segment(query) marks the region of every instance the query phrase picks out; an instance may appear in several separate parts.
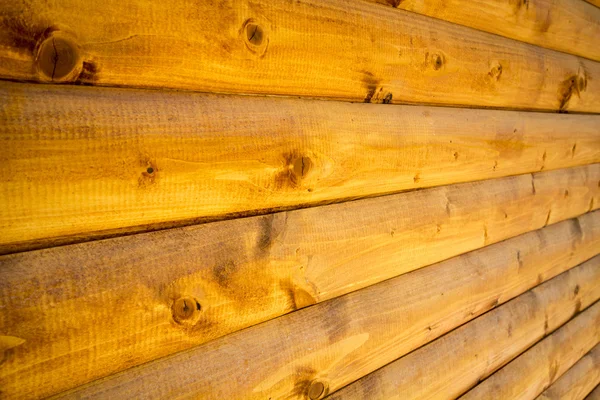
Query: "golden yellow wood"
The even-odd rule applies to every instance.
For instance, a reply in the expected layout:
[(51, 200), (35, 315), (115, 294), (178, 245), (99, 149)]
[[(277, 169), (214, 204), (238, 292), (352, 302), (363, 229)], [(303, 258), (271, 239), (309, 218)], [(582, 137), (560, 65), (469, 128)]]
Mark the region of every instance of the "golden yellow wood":
[[(521, 399), (529, 399), (534, 398), (561, 376), (584, 355), (600, 342), (600, 302), (596, 302), (593, 306), (546, 338), (539, 342), (517, 358), (464, 395), (461, 400), (500, 398)], [(595, 265), (596, 271), (600, 271), (600, 265)], [(600, 286), (596, 282), (597, 290)]]
[[(276, 263), (257, 265), (254, 270), (244, 267), (226, 270), (209, 265), (203, 271), (201, 251), (195, 253), (192, 243), (213, 236), (229, 236), (233, 230), (200, 237), (189, 231), (179, 233), (173, 241), (151, 235), (138, 235), (148, 239), (136, 244), (128, 238), (115, 240), (112, 249), (93, 243), (5, 257), (1, 261), (2, 302), (8, 306), (0, 316), (5, 323), (0, 329), (27, 340), (23, 346), (15, 350), (0, 373), (3, 390), (16, 396), (43, 396), (194, 345), (314, 302), (308, 293), (289, 285), (284, 275), (268, 276), (279, 267)], [(293, 335), (288, 340), (302, 346), (305, 334), (319, 343), (320, 335), (343, 336), (356, 319), (358, 333), (371, 332), (374, 343), (363, 350), (373, 354), (376, 363), (388, 362), (493, 307), (595, 255), (600, 245), (600, 211), (562, 222), (445, 262), (396, 279), (380, 287), (355, 292), (350, 303), (345, 296), (308, 313), (313, 317), (287, 316)], [(336, 280), (348, 275), (359, 283), (355, 271), (338, 265)], [(315, 353), (290, 354), (286, 360), (317, 357), (323, 349), (315, 348)], [(384, 352), (390, 340), (402, 341), (394, 354)], [(380, 262), (376, 250), (363, 264)], [(404, 253), (416, 251), (415, 247), (399, 246)], [(324, 320), (316, 328), (306, 320)], [(343, 239), (348, 249), (358, 242)], [(29, 298), (47, 299), (33, 304), (27, 302)], [(361, 315), (370, 316), (374, 308), (379, 311), (371, 318), (361, 319)], [(415, 229), (414, 235), (423, 235), (423, 227)], [(378, 317), (386, 315), (387, 322), (378, 323)], [(139, 259), (139, 266), (132, 264), (131, 259)], [(32, 314), (37, 316), (36, 320), (27, 319)], [(402, 257), (392, 257), (402, 264)], [(69, 374), (69, 381), (60, 378)], [(408, 266), (415, 263), (405, 259)]]
[[(332, 396), (331, 400), (376, 398), (387, 399), (448, 399), (457, 397), (532, 346), (546, 334), (558, 328), (574, 315), (596, 301), (600, 295), (600, 255), (593, 259), (556, 277), (500, 307), (466, 324), (437, 340), (353, 383)], [(582, 337), (598, 340), (598, 327), (594, 325), (600, 313), (600, 303), (596, 305), (569, 323), (569, 332), (575, 327), (579, 329)], [(513, 399), (500, 391), (488, 393), (487, 399)], [(548, 367), (539, 369), (547, 373)]]
[[(134, 368), (66, 394), (63, 398), (127, 397), (162, 398), (168, 393), (171, 397), (212, 399), (239, 398), (255, 399), (276, 398), (301, 399), (320, 399), (451, 329), (460, 321), (464, 322), (493, 307), (500, 301), (497, 297), (477, 296), (478, 290), (466, 282), (471, 282), (480, 287), (496, 271), (484, 264), (491, 259), (475, 257), (441, 276), (439, 268), (433, 267), (321, 304), (225, 337), (188, 351)], [(600, 257), (590, 263), (574, 268), (494, 312), (482, 318), (487, 322), (473, 335), (463, 337), (465, 342), (478, 341), (492, 333), (486, 343), (488, 348), (503, 349), (506, 354), (519, 349), (524, 350), (544, 334), (544, 314), (548, 317), (548, 329), (553, 330), (569, 319), (578, 306), (585, 308), (600, 297)], [(503, 321), (512, 321), (518, 334), (511, 338), (512, 346), (496, 347), (500, 339), (508, 336)], [(458, 371), (457, 362), (438, 365), (446, 371)], [(536, 280), (535, 266), (531, 266), (531, 279)], [(469, 275), (457, 275), (464, 267)], [(414, 275), (424, 278), (418, 282), (412, 281)], [(600, 315), (599, 304), (595, 314)], [(572, 295), (576, 287), (579, 294)]]
[(466, 0), (368, 0), (425, 15), (543, 47), (561, 51), (600, 61), (600, 9), (584, 1), (578, 0), (486, 0), (471, 1)]
[(583, 400), (600, 382), (600, 344), (598, 344), (567, 371), (539, 396), (535, 400)]
[(382, 106), (274, 98), (204, 95), (184, 93), (1, 83), (0, 88), (0, 135), (2, 142), (0, 177), (0, 253), (86, 240), (113, 234), (242, 215), (399, 191), (600, 162), (600, 116), (566, 115), (405, 106)]
[(0, 5), (0, 77), (8, 79), (145, 87), (167, 87), (213, 92), (253, 93), (304, 96), (384, 103), (421, 103), (491, 107), (600, 112), (600, 63), (542, 48), (439, 20), (358, 0), (230, 0), (224, 1), (168, 0), (161, 1), (125, 0), (88, 1), (66, 0), (50, 3), (40, 0), (1, 0)]

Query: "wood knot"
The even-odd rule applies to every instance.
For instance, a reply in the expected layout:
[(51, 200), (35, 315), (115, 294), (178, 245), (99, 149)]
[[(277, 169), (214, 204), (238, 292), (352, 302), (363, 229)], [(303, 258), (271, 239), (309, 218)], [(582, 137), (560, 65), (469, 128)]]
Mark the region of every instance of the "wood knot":
[(445, 62), (444, 58), (442, 55), (438, 54), (434, 54), (432, 57), (433, 67), (434, 70), (440, 70), (443, 66)]
[(39, 44), (36, 59), (37, 70), (41, 80), (53, 82), (67, 82), (76, 80), (80, 73), (82, 68), (82, 60), (79, 47), (72, 38), (60, 31), (54, 31)]
[(201, 306), (199, 302), (195, 298), (188, 296), (175, 300), (172, 306), (172, 314), (173, 318), (177, 323), (182, 324), (195, 324), (198, 320), (200, 316)]
[(580, 70), (577, 74), (572, 75), (562, 82), (559, 86), (559, 112), (566, 112), (569, 101), (572, 99), (573, 95), (580, 97), (582, 92), (586, 91), (587, 85), (587, 76), (585, 72)]
[(308, 397), (312, 400), (316, 400), (322, 397), (325, 393), (325, 386), (322, 382), (318, 381), (313, 381), (310, 385), (308, 389)]
[(301, 156), (292, 160), (290, 167), (290, 179), (294, 184), (298, 184), (302, 180), (306, 178), (312, 167), (312, 161), (309, 157), (305, 156)]
[(247, 48), (251, 51), (259, 55), (259, 56), (263, 56), (268, 46), (268, 39), (267, 34), (263, 26), (259, 24), (259, 23), (252, 19), (247, 19), (243, 25), (242, 30), (242, 34)]
[(492, 67), (488, 73), (488, 76), (492, 79), (496, 81), (498, 81), (502, 75), (503, 69), (502, 65), (499, 63), (495, 64), (497, 65), (492, 66)]
[(262, 27), (260, 25), (253, 23), (249, 23), (246, 27), (246, 35), (248, 42), (256, 46), (262, 45), (264, 32)]

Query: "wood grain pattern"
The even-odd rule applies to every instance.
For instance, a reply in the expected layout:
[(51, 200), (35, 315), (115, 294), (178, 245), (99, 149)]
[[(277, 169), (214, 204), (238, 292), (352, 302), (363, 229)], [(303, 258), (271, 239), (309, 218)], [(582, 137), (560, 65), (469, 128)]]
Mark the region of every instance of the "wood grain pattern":
[(258, 0), (220, 1), (168, 0), (150, 3), (142, 0), (109, 0), (101, 2), (66, 0), (50, 4), (42, 0), (1, 0), (0, 5), (0, 77), (7, 79), (145, 87), (166, 87), (204, 91), (308, 96), (381, 103), (419, 103), (600, 113), (600, 63), (587, 60), (412, 13), (381, 7), (359, 0)]
[[(521, 399), (533, 399), (560, 377), (584, 355), (600, 342), (600, 302), (597, 303), (549, 336), (541, 341), (467, 393), (461, 398), (462, 400), (500, 398)], [(600, 270), (597, 265), (595, 269)]]
[(200, 221), (330, 202), (397, 191), (582, 165), (600, 161), (600, 116), (577, 116), (405, 106), (381, 106), (330, 102), (107, 89), (1, 83), (0, 88), (0, 136), (2, 143), (0, 178), (0, 253), (79, 241), (105, 235)]
[(600, 62), (600, 9), (582, 0), (482, 0), (478, 1), (458, 0), (439, 1), (435, 0), (368, 0), (443, 20), (539, 46), (585, 57)]
[[(474, 270), (469, 279), (456, 273), (460, 268), (446, 274), (443, 281), (434, 278), (440, 272), (427, 267), (414, 275), (422, 275), (434, 272), (419, 284), (405, 281), (399, 286), (393, 285), (402, 279), (387, 282), (277, 319), (222, 338), (191, 350), (137, 367), (65, 394), (64, 398), (147, 398), (178, 397), (212, 399), (237, 398), (260, 399), (268, 398), (319, 399), (425, 343), (453, 327), (458, 320), (467, 320), (494, 306), (497, 301), (489, 297), (473, 309), (474, 291), (467, 281), (483, 282), (488, 276), (480, 277)], [(585, 307), (600, 297), (600, 257), (591, 263), (570, 270), (537, 289), (524, 295), (518, 303), (520, 307), (508, 306), (510, 312), (502, 317), (514, 321), (516, 330), (526, 324), (529, 340), (516, 336), (511, 340), (524, 346), (534, 343), (544, 334), (544, 314), (548, 316), (548, 329), (555, 329), (570, 318), (578, 306)], [(481, 332), (498, 332), (499, 320), (489, 318)], [(479, 260), (477, 269), (483, 271), (486, 259)], [(578, 296), (572, 295), (578, 285)], [(508, 335), (504, 329), (498, 336)], [(455, 289), (447, 292), (449, 284)], [(494, 348), (493, 341), (486, 344)]]
[(537, 400), (583, 400), (600, 382), (600, 344), (595, 347), (567, 371), (538, 397)]
[[(439, 339), (355, 382), (333, 395), (330, 400), (372, 398), (391, 399), (456, 398), (524, 351), (596, 300), (600, 294), (599, 278), (600, 270), (600, 255), (593, 259), (541, 285), (494, 310), (464, 325)], [(593, 325), (600, 314), (600, 304), (596, 305), (575, 324), (588, 336), (598, 335), (598, 327)], [(499, 393), (489, 393), (487, 399), (513, 399)], [(583, 286), (587, 289), (586, 299), (581, 298)], [(588, 277), (592, 282), (587, 282)]]
[[(196, 345), (311, 304), (333, 298), (433, 263), (584, 213), (599, 204), (600, 164), (582, 167), (437, 188), (264, 216), (226, 221), (0, 257), (0, 303), (8, 305), (0, 313), (2, 333), (28, 340), (1, 371), (3, 390), (17, 392), (52, 390), (53, 386), (38, 385), (40, 379), (48, 374), (57, 378), (69, 374), (70, 380), (47, 379), (57, 386), (88, 380)], [(596, 235), (585, 236), (579, 250), (579, 225), (575, 223), (563, 229), (565, 246), (551, 259), (569, 264), (568, 260), (580, 262), (595, 254)], [(202, 311), (194, 313), (192, 307), (197, 301)], [(571, 246), (579, 251), (572, 255)]]

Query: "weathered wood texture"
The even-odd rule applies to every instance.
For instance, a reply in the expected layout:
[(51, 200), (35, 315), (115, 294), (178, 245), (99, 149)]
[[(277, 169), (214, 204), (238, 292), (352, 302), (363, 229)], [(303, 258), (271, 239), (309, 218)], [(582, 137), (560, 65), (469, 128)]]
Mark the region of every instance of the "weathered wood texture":
[[(600, 255), (593, 259), (520, 296), (508, 303), (468, 323), (437, 340), (357, 381), (333, 395), (331, 400), (372, 398), (391, 399), (456, 398), (528, 348), (548, 333), (559, 327), (582, 309), (597, 300), (600, 295)], [(593, 325), (600, 310), (600, 304), (582, 319), (587, 323), (577, 323), (587, 335), (598, 333), (598, 327)], [(487, 399), (507, 399), (512, 398), (495, 393)], [(586, 295), (581, 291), (585, 285)]]
[[(511, 399), (533, 399), (560, 377), (584, 355), (600, 342), (600, 301), (546, 338), (541, 341), (481, 383), (462, 397), (463, 400), (500, 398)], [(599, 265), (595, 265), (596, 270), (599, 270)]]
[(355, 101), (395, 103), (404, 102), (472, 106), (600, 112), (600, 63), (587, 60), (412, 13), (381, 7), (359, 0), (255, 0), (223, 1), (169, 0), (153, 2), (134, 0), (81, 1), (67, 0), (50, 4), (40, 0), (3, 0), (0, 4), (0, 77), (8, 79), (145, 87), (167, 87), (205, 91), (311, 96)]
[[(464, 266), (478, 264), (468, 274), (456, 274), (463, 266), (446, 271), (441, 281), (439, 268), (433, 267), (312, 307), (285, 316), (225, 337), (188, 351), (134, 368), (66, 394), (65, 398), (132, 398), (191, 397), (209, 399), (321, 398), (389, 362), (455, 326), (457, 322), (467, 320), (495, 306), (499, 300), (492, 297), (478, 298), (469, 281), (480, 287), (489, 275), (478, 275), (487, 269), (488, 258), (464, 262)], [(519, 307), (508, 305), (509, 313), (501, 311), (505, 318), (514, 322), (514, 331), (528, 327), (529, 335), (516, 335), (511, 339), (515, 344), (506, 347), (503, 354), (522, 345), (532, 344), (544, 334), (544, 314), (548, 316), (548, 329), (553, 329), (568, 320), (578, 307), (585, 307), (600, 297), (600, 258), (570, 270), (518, 300)], [(497, 333), (498, 337), (507, 336), (506, 329), (499, 333), (499, 319), (487, 317), (488, 323), (479, 331)], [(455, 370), (455, 364), (443, 364), (445, 370)], [(416, 282), (411, 280), (412, 276), (424, 278)], [(494, 341), (488, 341), (487, 345), (494, 348)], [(490, 275), (497, 275), (493, 267)], [(515, 262), (511, 268), (519, 269)], [(535, 270), (531, 278), (536, 281)], [(468, 341), (479, 339), (470, 337)]]
[(596, 345), (592, 350), (581, 359), (563, 375), (540, 395), (536, 400), (583, 400), (600, 382), (600, 345)]
[(308, 205), (405, 190), (600, 162), (600, 116), (577, 116), (405, 106), (384, 107), (372, 105), (229, 96), (3, 83), (0, 87), (0, 138), (2, 142), (0, 180), (0, 253), (84, 240), (96, 235), (153, 227), (194, 220)]
[[(28, 340), (0, 372), (4, 377), (2, 384), (5, 391), (52, 390), (54, 386), (37, 384), (46, 374), (56, 378), (44, 380), (58, 386), (87, 380), (184, 349), (311, 304), (338, 296), (444, 259), (584, 213), (599, 204), (600, 164), (582, 167), (437, 188), (264, 216), (232, 220), (0, 257), (0, 303), (8, 305), (0, 312), (2, 333)], [(570, 249), (580, 241), (577, 222), (565, 223), (554, 240), (561, 244), (559, 252), (539, 264), (548, 266), (573, 265), (594, 255), (599, 245), (593, 224), (599, 225), (600, 212), (583, 216), (582, 230), (585, 234), (580, 248), (573, 255)], [(188, 315), (179, 309), (200, 303), (201, 311)], [(521, 252), (529, 252), (535, 245), (526, 242)], [(55, 379), (66, 374), (72, 377), (67, 381)]]
[(368, 0), (375, 2), (414, 12), (469, 27), (540, 46), (582, 56), (600, 62), (600, 9), (580, 0), (481, 0), (477, 1), (461, 0)]

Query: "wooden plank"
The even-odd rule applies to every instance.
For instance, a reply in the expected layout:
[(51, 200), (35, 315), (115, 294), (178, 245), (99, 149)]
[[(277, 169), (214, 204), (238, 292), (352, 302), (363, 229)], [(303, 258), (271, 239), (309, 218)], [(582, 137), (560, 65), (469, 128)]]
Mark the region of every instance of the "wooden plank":
[[(242, 398), (252, 399), (279, 398), (318, 399), (346, 385), (437, 336), (433, 331), (453, 329), (457, 320), (468, 320), (473, 312), (477, 314), (494, 306), (497, 302), (490, 298), (474, 307), (475, 292), (464, 276), (455, 274), (462, 269), (455, 269), (444, 277), (445, 281), (463, 281), (449, 285), (433, 279), (433, 273), (417, 285), (407, 286), (408, 281), (398, 286), (388, 282), (315, 306), (222, 338), (191, 350), (128, 370), (67, 393), (62, 398), (132, 398), (191, 397), (207, 399)], [(527, 325), (529, 335), (514, 336), (508, 349), (534, 342), (544, 335), (544, 313), (548, 315), (548, 329), (554, 329), (571, 317), (578, 304), (584, 308), (600, 297), (600, 256), (592, 262), (570, 270), (522, 297), (517, 308), (509, 303), (510, 315), (503, 314), (503, 319), (515, 322), (514, 330)], [(498, 325), (499, 320), (483, 317), (489, 322), (479, 330), (481, 335)], [(482, 278), (474, 271), (469, 280), (481, 282), (487, 278), (486, 273)], [(451, 286), (462, 295), (456, 297), (444, 290)], [(440, 272), (426, 268), (416, 273)], [(477, 270), (489, 259), (481, 259)], [(444, 364), (444, 370), (453, 370), (449, 364)], [(578, 285), (578, 295), (572, 294)]]
[[(136, 243), (130, 238), (120, 238), (122, 245), (104, 246), (102, 242), (9, 256), (0, 259), (0, 300), (6, 306), (0, 314), (1, 332), (26, 341), (15, 350), (0, 371), (0, 383), (5, 393), (27, 397), (42, 396), (193, 346), (332, 296), (323, 289), (328, 276), (303, 258), (274, 261), (287, 250), (276, 246), (272, 248), (272, 259), (255, 260), (218, 239), (222, 237), (230, 242), (234, 232), (244, 232), (228, 223), (231, 229), (195, 234), (193, 230), (180, 231), (175, 235), (137, 235), (146, 238)], [(358, 354), (371, 354), (379, 365), (392, 360), (501, 303), (595, 255), (600, 247), (600, 210), (572, 220), (559, 223), (401, 277), (322, 305), (307, 314), (290, 313), (290, 334), (285, 343), (297, 343), (299, 353), (277, 362), (299, 358), (310, 364), (325, 351), (330, 337), (334, 342), (350, 333), (371, 335), (370, 345)], [(377, 272), (371, 268), (360, 276), (353, 258), (364, 266), (380, 265), (379, 278), (386, 267), (384, 260), (389, 259), (396, 269), (414, 267), (416, 261), (431, 253), (442, 255), (427, 235), (427, 226), (416, 226), (412, 235), (399, 230), (396, 255), (390, 252), (389, 246), (373, 245), (371, 252), (361, 245), (361, 239), (340, 239), (343, 248), (321, 236), (308, 236), (305, 241), (291, 240), (296, 229), (289, 230), (287, 237), (302, 256), (307, 249), (315, 262), (321, 258), (338, 273), (329, 276), (349, 284), (340, 294), (356, 289), (367, 277)], [(238, 263), (222, 269), (205, 255), (220, 258), (214, 247), (197, 244), (216, 239), (215, 245)], [(319, 253), (307, 242), (350, 257), (336, 261), (327, 251)], [(200, 304), (200, 312), (183, 313), (183, 300)], [(354, 210), (354, 218), (368, 230), (369, 220)], [(321, 213), (323, 224), (332, 228), (340, 223)], [(334, 206), (341, 221), (352, 218), (338, 206)], [(448, 243), (448, 248), (459, 245), (456, 240), (438, 239)], [(311, 223), (313, 231), (324, 231), (315, 223)], [(306, 278), (315, 289), (301, 285)], [(306, 272), (305, 276), (293, 276), (298, 270)], [(352, 226), (339, 231), (357, 232)], [(388, 208), (382, 207), (366, 207), (370, 211)], [(362, 252), (372, 255), (359, 257), (354, 252)], [(423, 196), (418, 204), (430, 204)], [(331, 372), (343, 366), (335, 363)], [(410, 219), (403, 216), (408, 229)], [(268, 332), (270, 328), (260, 328), (259, 332)], [(466, 225), (469, 217), (459, 219)], [(394, 344), (393, 352), (385, 345)], [(453, 235), (461, 228), (459, 221)], [(360, 368), (375, 368), (370, 364)], [(297, 230), (311, 229), (296, 226)], [(375, 308), (379, 314), (371, 316)]]
[(582, 0), (529, 0), (509, 1), (489, 0), (481, 1), (451, 0), (442, 2), (435, 0), (367, 0), (374, 2), (421, 14), (539, 46), (581, 56), (600, 62), (600, 9)]
[[(559, 327), (582, 309), (595, 301), (600, 293), (598, 282), (600, 255), (578, 267), (570, 270), (444, 336), (439, 339), (355, 382), (333, 395), (330, 400), (375, 398), (396, 399), (456, 398), (534, 344), (546, 334)], [(592, 323), (600, 313), (600, 304), (582, 316), (585, 323), (575, 322), (584, 335), (599, 334)], [(585, 276), (589, 276), (595, 283), (588, 287), (587, 300), (580, 301), (582, 282), (586, 280)], [(503, 396), (498, 392), (486, 398), (512, 399), (512, 396)]]
[(600, 0), (584, 0), (591, 4), (595, 5), (596, 7), (600, 7)]
[[(227, 221), (0, 257), (0, 303), (8, 306), (0, 311), (1, 330), (4, 334), (28, 340), (0, 372), (3, 390), (24, 393), (28, 390), (53, 390), (51, 386), (40, 385), (38, 379), (70, 375), (70, 380), (46, 379), (57, 385), (76, 384), (191, 347), (311, 304), (333, 298), (413, 270), (583, 213), (599, 204), (600, 164), (589, 166), (431, 189), (265, 216)], [(542, 243), (557, 243), (551, 257), (538, 259), (537, 263), (550, 269), (574, 265), (596, 254), (598, 243), (593, 222), (600, 218), (600, 213), (583, 216), (586, 222), (562, 224), (562, 233), (543, 239)], [(173, 311), (185, 301), (200, 304), (201, 312), (182, 318)], [(537, 250), (537, 239), (527, 239), (522, 249), (518, 246), (509, 250), (524, 261), (532, 246)], [(513, 267), (517, 259), (506, 259), (503, 251), (500, 265)], [(548, 276), (541, 272), (530, 279), (544, 279)], [(584, 233), (580, 243), (579, 227)]]
[(600, 344), (595, 347), (567, 371), (538, 397), (537, 400), (583, 400), (600, 382)]
[(515, 399), (531, 399), (538, 395), (560, 377), (584, 355), (600, 342), (600, 301), (534, 346), (464, 395), (461, 399), (465, 400), (474, 399), (506, 398)]
[(167, 87), (202, 91), (309, 96), (355, 101), (395, 103), (418, 103), (600, 113), (600, 63), (587, 60), (408, 12), (379, 7), (360, 0), (265, 0), (215, 1), (173, 0), (148, 3), (110, 0), (99, 3), (70, 0), (49, 4), (42, 0), (2, 0), (0, 27), (0, 77), (7, 79), (145, 87)]
[(213, 219), (291, 208), (412, 189), (583, 165), (600, 161), (600, 116), (577, 116), (405, 106), (387, 107), (360, 104), (212, 95), (2, 83), (0, 87), (2, 153), (0, 159), (0, 252), (18, 251), (97, 238), (117, 233), (152, 229)]
[(586, 400), (599, 400), (600, 398), (600, 385), (598, 385), (586, 398)]

